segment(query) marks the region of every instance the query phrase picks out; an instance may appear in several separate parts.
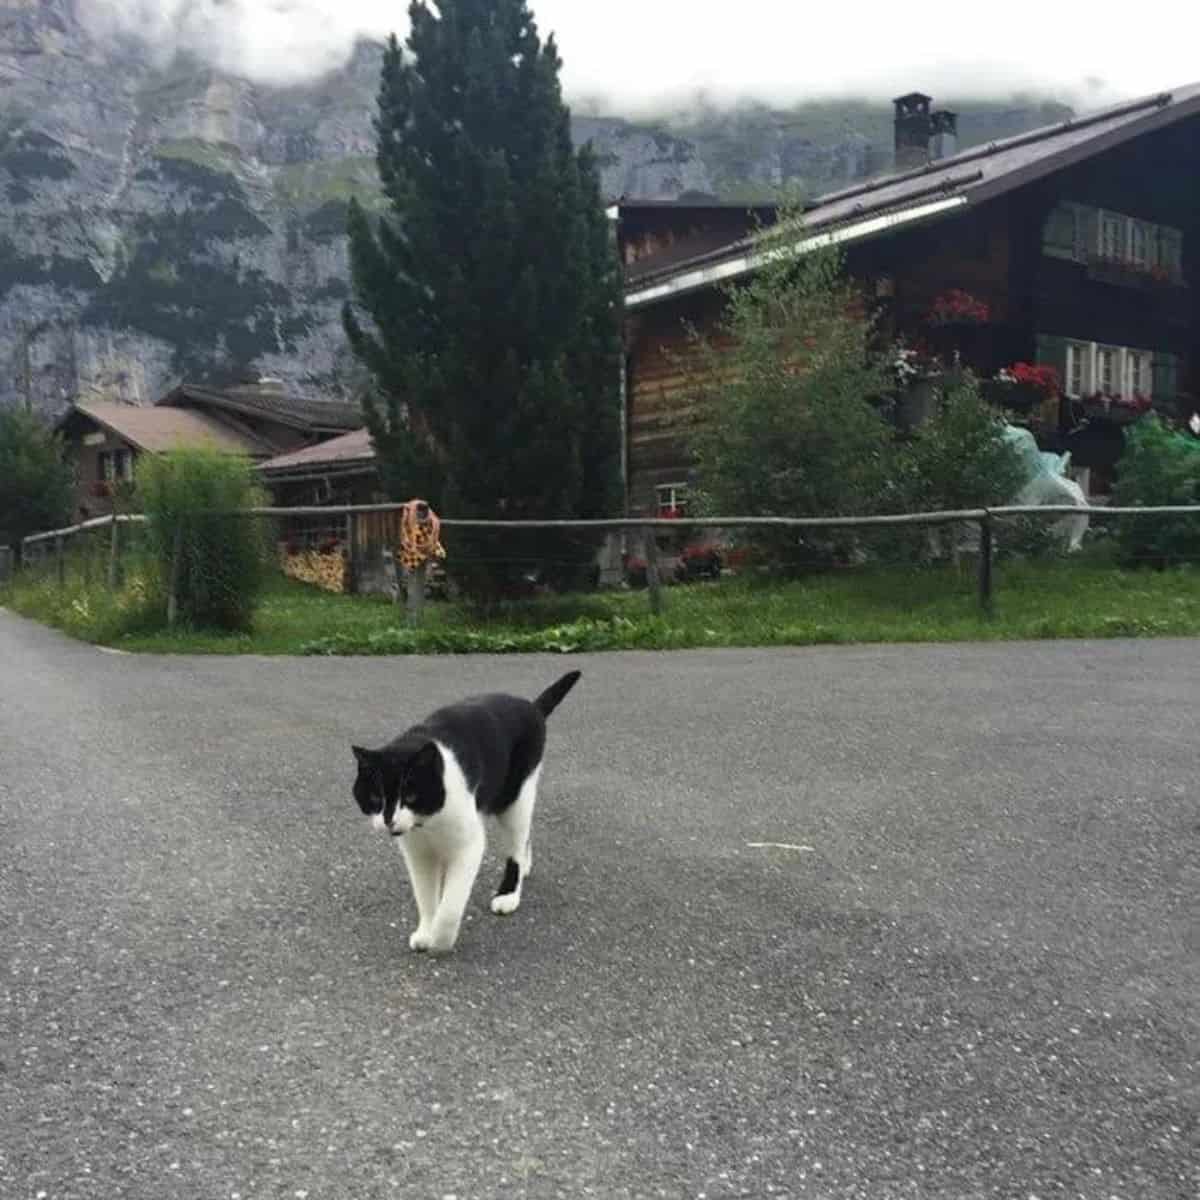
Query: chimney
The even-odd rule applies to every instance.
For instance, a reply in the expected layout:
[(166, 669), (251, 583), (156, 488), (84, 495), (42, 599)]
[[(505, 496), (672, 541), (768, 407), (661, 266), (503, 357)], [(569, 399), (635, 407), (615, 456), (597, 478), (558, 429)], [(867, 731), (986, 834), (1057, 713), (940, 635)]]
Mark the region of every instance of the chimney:
[(957, 152), (958, 146), (957, 123), (957, 113), (947, 110), (940, 110), (931, 113), (930, 160), (937, 160), (953, 156)]
[(930, 154), (931, 122), (930, 106), (933, 98), (922, 93), (914, 92), (897, 98), (893, 101), (895, 108), (894, 130), (895, 142), (895, 165), (897, 170), (906, 170), (920, 167), (928, 163)]

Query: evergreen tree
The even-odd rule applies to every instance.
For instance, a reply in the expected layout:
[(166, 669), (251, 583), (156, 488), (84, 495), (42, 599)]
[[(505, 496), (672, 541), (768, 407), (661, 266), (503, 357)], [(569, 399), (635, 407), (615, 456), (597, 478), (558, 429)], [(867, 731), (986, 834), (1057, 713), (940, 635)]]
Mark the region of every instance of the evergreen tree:
[(63, 526), (70, 516), (73, 487), (73, 469), (65, 459), (60, 439), (35, 415), (18, 409), (0, 409), (0, 544), (10, 543), (19, 555), (21, 539), (32, 534)]
[[(436, 9), (414, 0), (406, 54), (393, 36), (385, 50), (376, 122), (377, 163), (390, 211), (378, 220), (352, 204), (349, 228), (355, 303), (346, 305), (344, 319), (349, 342), (373, 378), (364, 406), (389, 492), (399, 499), (421, 494), (446, 516), (515, 519), (606, 516), (614, 513), (617, 498), (620, 275), (590, 147), (575, 151), (559, 81), (560, 61), (552, 36), (543, 44), (525, 0), (439, 0)], [(507, 560), (471, 574), (476, 587), (500, 584), (535, 561), (542, 565), (590, 562), (597, 539), (536, 535), (452, 538), (450, 569), (481, 557)]]

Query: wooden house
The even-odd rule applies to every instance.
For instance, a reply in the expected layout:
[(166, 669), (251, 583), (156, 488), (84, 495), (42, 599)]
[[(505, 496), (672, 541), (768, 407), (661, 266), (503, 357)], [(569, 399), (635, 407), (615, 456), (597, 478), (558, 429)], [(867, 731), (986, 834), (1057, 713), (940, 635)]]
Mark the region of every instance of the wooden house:
[[(1103, 493), (1124, 443), (1115, 408), (1106, 416), (1092, 398), (1150, 396), (1156, 409), (1187, 418), (1200, 387), (1200, 85), (1191, 85), (957, 153), (955, 114), (933, 110), (929, 96), (914, 92), (895, 101), (896, 172), (820, 198), (808, 205), (797, 248), (833, 243), (844, 249), (848, 270), (877, 305), (883, 334), (943, 343), (986, 378), (1017, 362), (1052, 364), (1062, 380), (1060, 404), (1036, 432), (1044, 447), (1071, 451), (1093, 493)], [(627, 511), (639, 515), (686, 507), (690, 461), (681, 425), (690, 412), (684, 367), (688, 350), (686, 324), (711, 332), (724, 310), (723, 285), (748, 277), (762, 261), (751, 228), (772, 216), (769, 210), (715, 213), (711, 206), (617, 204), (614, 211), (625, 268), (625, 478)], [(930, 320), (941, 299), (955, 290), (973, 297), (976, 324), (935, 329)], [(720, 245), (713, 244), (739, 221), (742, 227)]]
[(113, 485), (133, 479), (136, 460), (144, 453), (159, 453), (185, 446), (208, 446), (262, 462), (281, 453), (313, 445), (361, 425), (361, 416), (355, 407), (290, 395), (280, 384), (267, 381), (222, 391), (186, 385), (174, 389), (153, 406), (75, 402), (56, 424), (76, 464), (76, 514), (81, 520), (110, 513)]

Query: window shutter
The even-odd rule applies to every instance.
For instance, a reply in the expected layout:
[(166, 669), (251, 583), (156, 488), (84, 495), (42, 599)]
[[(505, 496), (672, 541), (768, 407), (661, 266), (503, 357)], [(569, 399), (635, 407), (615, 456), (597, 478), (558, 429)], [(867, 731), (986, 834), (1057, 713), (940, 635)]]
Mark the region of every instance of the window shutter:
[(1076, 261), (1085, 262), (1098, 253), (1100, 217), (1099, 211), (1093, 207), (1078, 206), (1076, 210), (1077, 216), (1076, 222), (1075, 255)]
[(1036, 340), (1036, 363), (1040, 365), (1053, 367), (1058, 372), (1060, 393), (1065, 395), (1068, 387), (1067, 370), (1067, 342), (1065, 338), (1038, 333)]
[(1177, 281), (1182, 277), (1182, 235), (1180, 231), (1169, 227), (1161, 227), (1158, 231), (1158, 252), (1157, 263), (1168, 271), (1171, 279)]
[(1152, 370), (1153, 374), (1153, 398), (1156, 403), (1173, 404), (1176, 398), (1178, 387), (1179, 361), (1178, 356), (1168, 353), (1158, 353), (1153, 356)]
[(1067, 339), (1044, 334), (1038, 334), (1036, 340), (1037, 349), (1036, 354), (1037, 364), (1052, 366), (1058, 371), (1060, 379), (1065, 380), (1067, 361)]
[(1048, 216), (1043, 233), (1043, 252), (1050, 256), (1070, 259), (1076, 257), (1077, 226), (1076, 215), (1077, 211), (1072, 205), (1060, 204)]

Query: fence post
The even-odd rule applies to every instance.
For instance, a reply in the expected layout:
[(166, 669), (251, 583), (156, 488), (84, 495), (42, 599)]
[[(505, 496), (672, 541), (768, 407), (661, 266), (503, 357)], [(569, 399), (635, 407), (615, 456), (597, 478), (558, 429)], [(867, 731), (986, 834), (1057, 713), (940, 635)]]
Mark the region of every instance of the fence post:
[(647, 580), (651, 613), (656, 616), (661, 614), (663, 606), (660, 576), (658, 562), (658, 550), (654, 528), (646, 528), (644, 532), (643, 541)]
[(58, 586), (61, 588), (65, 585), (65, 538), (61, 533), (55, 538), (56, 552), (56, 569)]
[(118, 585), (119, 555), (119, 525), (115, 511), (112, 518), (110, 545), (110, 552), (108, 568), (108, 586), (110, 591), (115, 591)]
[(990, 617), (993, 611), (993, 519), (991, 513), (986, 511), (980, 522), (979, 594), (981, 608), (984, 615)]
[(167, 622), (169, 628), (173, 628), (176, 623), (178, 614), (178, 593), (181, 573), (182, 543), (183, 527), (181, 522), (176, 529), (173, 542), (173, 550), (167, 607)]
[(391, 548), (384, 546), (381, 551), (388, 592), (393, 602), (398, 605), (400, 601), (401, 586), (398, 569), (396, 564), (394, 552)]
[(424, 606), (425, 596), (425, 588), (428, 566), (423, 560), (418, 566), (406, 571), (407, 607), (407, 616), (409, 624), (415, 626), (420, 624)]
[(346, 550), (346, 562), (344, 590), (346, 594), (356, 594), (358, 590), (358, 576), (359, 572), (356, 545), (357, 519), (355, 514), (349, 512), (345, 517), (344, 539)]

